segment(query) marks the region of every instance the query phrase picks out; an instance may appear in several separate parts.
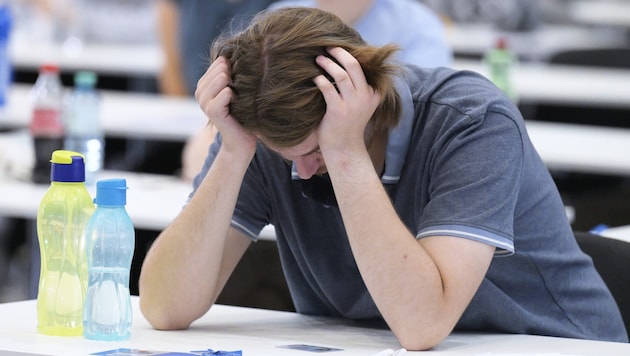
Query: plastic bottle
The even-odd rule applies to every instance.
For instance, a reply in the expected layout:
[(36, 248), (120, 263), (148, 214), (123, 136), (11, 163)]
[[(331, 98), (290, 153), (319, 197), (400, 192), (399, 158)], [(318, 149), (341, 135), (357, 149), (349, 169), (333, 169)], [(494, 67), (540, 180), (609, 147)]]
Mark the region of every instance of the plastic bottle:
[(85, 295), (87, 288), (87, 266), (85, 250), (85, 231), (89, 220), (95, 208), (90, 195), (84, 183), (85, 170), (82, 156), (75, 152), (58, 150), (53, 152), (51, 163), (50, 186), (40, 204), (37, 216), (37, 230), (41, 259), (41, 265), (37, 303), (38, 329), (42, 334), (65, 336), (77, 336), (83, 333), (82, 323)]
[(133, 224), (125, 209), (127, 188), (125, 179), (107, 179), (97, 181), (96, 185), (97, 193), (94, 201), (97, 207), (88, 224), (86, 246), (88, 266), (88, 289), (84, 312), (84, 336), (89, 339), (112, 341), (129, 339), (131, 334), (132, 314), (129, 286), (130, 272), (135, 243), (135, 233)]
[(484, 57), (484, 61), (489, 73), (489, 78), (496, 86), (502, 90), (515, 102), (518, 100), (517, 94), (513, 84), (512, 74), (513, 68), (517, 61), (516, 57), (508, 47), (507, 42), (505, 38), (499, 38), (494, 48), (487, 52)]
[(86, 184), (91, 185), (96, 181), (96, 176), (103, 166), (104, 152), (104, 140), (100, 120), (100, 98), (95, 88), (97, 80), (96, 73), (89, 71), (80, 71), (75, 74), (74, 79), (74, 88), (68, 97), (64, 112), (64, 122), (65, 132), (64, 149), (79, 152), (85, 157), (86, 173)]
[(0, 5), (0, 107), (6, 106), (8, 92), (12, 81), (12, 67), (8, 52), (9, 38), (12, 27), (12, 16), (9, 5), (5, 2), (1, 2)]
[(36, 183), (48, 183), (50, 180), (50, 174), (51, 170), (49, 161), (51, 156), (54, 151), (63, 149), (63, 141), (64, 129), (62, 119), (63, 93), (64, 89), (61, 83), (58, 66), (51, 64), (45, 64), (40, 67), (39, 75), (31, 91), (31, 97), (33, 101), (33, 110), (29, 130), (33, 139), (35, 155), (35, 161), (32, 173), (32, 181)]

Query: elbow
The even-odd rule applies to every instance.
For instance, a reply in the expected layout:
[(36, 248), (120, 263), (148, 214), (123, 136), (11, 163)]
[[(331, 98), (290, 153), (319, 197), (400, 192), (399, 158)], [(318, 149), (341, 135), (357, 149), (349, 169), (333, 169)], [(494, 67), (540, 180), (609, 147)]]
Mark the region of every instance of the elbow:
[(424, 351), (432, 349), (443, 341), (450, 333), (452, 329), (442, 328), (438, 326), (434, 327), (422, 328), (415, 327), (412, 325), (407, 325), (407, 326), (393, 331), (401, 346), (403, 348), (409, 351)]
[(193, 320), (187, 320), (182, 317), (182, 315), (176, 312), (175, 308), (164, 307), (158, 303), (153, 303), (149, 301), (141, 296), (139, 300), (139, 306), (142, 314), (152, 327), (158, 330), (181, 330), (186, 329), (189, 327)]
[(426, 351), (431, 349), (439, 344), (443, 339), (433, 340), (421, 337), (407, 338), (399, 337), (398, 340), (402, 348), (408, 351)]

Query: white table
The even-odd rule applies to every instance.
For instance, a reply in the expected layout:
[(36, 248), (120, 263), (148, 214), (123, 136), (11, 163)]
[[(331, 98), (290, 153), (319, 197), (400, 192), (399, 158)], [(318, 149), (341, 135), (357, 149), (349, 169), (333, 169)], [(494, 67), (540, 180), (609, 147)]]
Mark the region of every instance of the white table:
[[(186, 352), (211, 349), (229, 351), (242, 350), (244, 356), (257, 355), (310, 355), (308, 352), (285, 349), (277, 346), (293, 344), (306, 344), (343, 349), (329, 354), (334, 355), (355, 355), (370, 356), (387, 349), (396, 350), (401, 348), (393, 334), (388, 329), (366, 328), (352, 322), (328, 318), (306, 316), (294, 313), (218, 305), (213, 306), (209, 312), (194, 323), (188, 330), (174, 331), (159, 331), (152, 329), (139, 311), (137, 297), (132, 297), (134, 319), (130, 340), (114, 342), (93, 341), (78, 337), (60, 337), (37, 334), (36, 307), (34, 300), (0, 304), (0, 350), (16, 352), (71, 356), (82, 355), (119, 348), (126, 348), (157, 351)], [(455, 332), (429, 353), (441, 355), (536, 355), (552, 356), (561, 355), (630, 355), (630, 344), (527, 335), (515, 335)], [(421, 352), (408, 352), (408, 354), (421, 354)]]
[(599, 232), (599, 234), (606, 237), (613, 238), (625, 241), (630, 243), (630, 225), (624, 225), (626, 226), (611, 227)]
[[(111, 44), (85, 43), (80, 50), (65, 51), (60, 44), (50, 43), (32, 43), (17, 36), (10, 43), (9, 53), (15, 67), (36, 69), (43, 63), (51, 61), (59, 64), (62, 70), (70, 71), (83, 70), (93, 70), (100, 74), (120, 74), (134, 76), (156, 76), (162, 68), (164, 61), (164, 55), (158, 43), (140, 44)], [(451, 24), (446, 27), (446, 39), (455, 52), (481, 56), (494, 46), (498, 36), (506, 37), (513, 48), (523, 59), (534, 60), (545, 59), (548, 55), (558, 50), (574, 48), (597, 48), (611, 46), (622, 46), (625, 42), (624, 33), (601, 29), (594, 29), (575, 26), (545, 25), (533, 31), (520, 33), (500, 31), (490, 25), (484, 24)], [(580, 9), (590, 5), (586, 2), (585, 6), (576, 6), (570, 7), (575, 17), (598, 16), (605, 16), (608, 22), (612, 16), (620, 17), (622, 21), (626, 21), (630, 12), (617, 12), (606, 10), (605, 15), (597, 15), (603, 10), (591, 11), (590, 6), (585, 11)], [(598, 6), (603, 1), (593, 1)]]
[(568, 3), (568, 15), (576, 22), (589, 25), (610, 26), (617, 26), (625, 28), (630, 28), (630, 2), (622, 0), (583, 0), (575, 1), (575, 0)]
[[(192, 189), (192, 183), (184, 181), (175, 176), (113, 171), (105, 171), (100, 173), (97, 179), (112, 178), (126, 178), (128, 188), (126, 209), (136, 229), (159, 231), (163, 230), (179, 213), (183, 208)], [(27, 234), (27, 241), (30, 247), (30, 269), (28, 285), (29, 295), (35, 296), (37, 292), (37, 282), (39, 278), (39, 249), (35, 224), (39, 205), (49, 186), (44, 184), (35, 184), (23, 181), (4, 179), (0, 179), (0, 216), (25, 219), (29, 222)], [(261, 240), (275, 241), (275, 229), (269, 224), (258, 234)], [(92, 185), (87, 187), (91, 196), (95, 197), (96, 188)]]
[[(147, 139), (184, 142), (193, 133), (198, 131), (207, 123), (207, 119), (196, 101), (192, 98), (186, 98), (149, 94), (112, 91), (100, 91), (101, 99), (101, 122), (107, 136), (112, 137)], [(27, 85), (13, 85), (9, 93), (6, 106), (0, 109), (0, 128), (24, 128), (28, 126), (31, 117), (32, 105), (29, 94), (31, 87)]]
[(35, 71), (43, 64), (51, 62), (59, 65), (61, 70), (69, 71), (86, 70), (91, 70), (101, 74), (114, 74), (136, 76), (156, 76), (163, 65), (163, 55), (162, 50), (158, 44), (127, 44), (85, 43), (80, 47), (69, 51), (60, 44), (56, 43), (33, 43), (29, 41), (24, 41), (19, 36), (10, 40), (9, 54), (14, 66), (21, 68), (29, 68)]
[[(625, 46), (626, 40), (624, 30), (598, 29), (568, 25), (544, 25), (532, 31), (516, 32), (501, 31), (489, 24), (456, 24), (448, 25), (445, 32), (447, 41), (452, 47), (456, 58), (460, 55), (479, 57), (483, 56), (486, 52), (495, 46), (498, 38), (502, 37), (506, 39), (510, 47), (523, 61), (545, 61), (553, 53), (562, 50), (581, 48), (597, 48)], [(598, 5), (601, 1), (595, 1)]]
[[(152, 230), (161, 230), (168, 225), (180, 211), (186, 202), (187, 197), (193, 186), (174, 176), (111, 171), (103, 171), (97, 179), (108, 178), (126, 178), (128, 187), (126, 209), (136, 228)], [(0, 215), (29, 219), (35, 219), (39, 205), (49, 186), (44, 184), (34, 184), (29, 182), (10, 180), (0, 181)], [(95, 196), (95, 186), (87, 186), (91, 196)]]
[[(585, 68), (586, 67), (535, 64), (520, 63), (514, 70), (514, 82), (521, 102), (563, 104), (575, 107), (610, 107), (630, 109), (630, 70)], [(206, 124), (207, 120), (195, 100), (191, 98), (178, 98), (158, 95), (102, 91), (102, 122), (108, 136), (129, 137), (183, 141)], [(0, 128), (11, 128), (26, 127), (30, 119), (31, 107), (29, 96), (30, 87), (26, 85), (14, 85), (9, 92), (8, 103), (5, 107), (0, 109)], [(465, 61), (461, 60), (454, 63), (454, 68), (472, 70), (485, 75), (488, 70), (478, 61)]]
[[(599, 68), (565, 65), (554, 65), (530, 63), (520, 63), (515, 66), (512, 74), (515, 87), (520, 101), (532, 103), (562, 104), (574, 107), (587, 107), (604, 108), (608, 107), (630, 109), (630, 70)], [(488, 69), (480, 62), (472, 60), (455, 60), (453, 68), (471, 70), (487, 76)]]
[[(176, 217), (186, 203), (188, 196), (192, 190), (192, 183), (184, 181), (174, 176), (115, 171), (105, 171), (99, 174), (98, 179), (111, 178), (126, 178), (128, 188), (126, 209), (135, 227), (141, 229), (161, 231)], [(17, 218), (32, 219), (36, 218), (39, 205), (49, 185), (13, 180), (0, 180), (0, 216), (8, 216)], [(274, 239), (276, 234), (270, 225), (264, 229), (260, 236), (261, 239)], [(95, 196), (95, 186), (87, 186), (91, 196)]]
[(539, 121), (527, 121), (526, 125), (528, 133), (533, 144), (549, 169), (564, 171), (626, 176), (630, 178), (630, 129), (573, 124), (556, 123)]

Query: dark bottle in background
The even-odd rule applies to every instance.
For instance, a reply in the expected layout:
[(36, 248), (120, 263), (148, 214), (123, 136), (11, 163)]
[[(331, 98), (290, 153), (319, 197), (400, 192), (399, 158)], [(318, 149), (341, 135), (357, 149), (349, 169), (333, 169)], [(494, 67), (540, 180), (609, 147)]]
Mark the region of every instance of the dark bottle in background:
[(59, 68), (53, 64), (44, 64), (40, 68), (38, 77), (31, 91), (31, 96), (33, 107), (29, 130), (33, 140), (35, 157), (31, 180), (36, 183), (46, 184), (50, 182), (50, 158), (55, 150), (63, 149), (64, 145), (64, 128), (62, 118), (62, 113), (64, 89), (60, 79)]

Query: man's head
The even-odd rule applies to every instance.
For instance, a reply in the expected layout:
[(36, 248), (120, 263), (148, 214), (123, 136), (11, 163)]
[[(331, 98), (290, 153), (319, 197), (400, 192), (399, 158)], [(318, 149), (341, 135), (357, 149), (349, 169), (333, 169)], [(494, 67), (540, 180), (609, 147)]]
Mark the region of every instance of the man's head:
[(291, 147), (300, 143), (317, 128), (326, 111), (326, 104), (322, 94), (313, 82), (313, 78), (321, 74), (327, 75), (323, 69), (316, 64), (315, 59), (318, 55), (327, 55), (326, 47), (342, 47), (354, 56), (361, 65), (368, 83), (381, 94), (382, 101), (371, 120), (369, 131), (391, 128), (397, 123), (400, 111), (398, 95), (394, 88), (393, 78), (399, 68), (388, 61), (396, 50), (396, 46), (374, 47), (366, 44), (355, 30), (345, 24), (333, 14), (313, 8), (284, 8), (261, 13), (254, 18), (250, 26), (243, 31), (234, 35), (222, 37), (213, 44), (212, 57), (225, 56), (231, 64), (233, 98), (230, 108), (231, 114), (248, 130), (263, 138), (265, 142), (277, 147)]

